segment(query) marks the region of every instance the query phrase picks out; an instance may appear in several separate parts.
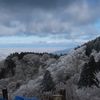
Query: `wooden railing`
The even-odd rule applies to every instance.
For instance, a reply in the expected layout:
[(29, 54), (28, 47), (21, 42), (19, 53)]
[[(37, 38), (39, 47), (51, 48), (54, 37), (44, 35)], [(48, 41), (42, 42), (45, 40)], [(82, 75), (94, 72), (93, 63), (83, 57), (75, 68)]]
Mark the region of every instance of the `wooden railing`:
[[(60, 89), (59, 94), (60, 95), (62, 95), (62, 99), (60, 100), (66, 100), (66, 90), (64, 89)], [(8, 100), (8, 93), (7, 88), (3, 88), (5, 89), (2, 89), (3, 98)], [(53, 95), (51, 96), (47, 95), (49, 96), (45, 96), (45, 100), (53, 100)], [(42, 100), (42, 99), (41, 98), (41, 100)]]
[(7, 88), (4, 88), (3, 90), (2, 88), (3, 98), (8, 100), (8, 93)]

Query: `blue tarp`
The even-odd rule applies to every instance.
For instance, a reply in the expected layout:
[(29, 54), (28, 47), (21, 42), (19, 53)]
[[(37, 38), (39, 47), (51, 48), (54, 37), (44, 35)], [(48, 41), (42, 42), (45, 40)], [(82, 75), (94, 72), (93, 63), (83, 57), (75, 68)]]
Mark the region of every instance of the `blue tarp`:
[(39, 100), (35, 98), (26, 98), (18, 96), (16, 96), (14, 100)]
[(8, 99), (0, 98), (0, 100), (6, 100)]

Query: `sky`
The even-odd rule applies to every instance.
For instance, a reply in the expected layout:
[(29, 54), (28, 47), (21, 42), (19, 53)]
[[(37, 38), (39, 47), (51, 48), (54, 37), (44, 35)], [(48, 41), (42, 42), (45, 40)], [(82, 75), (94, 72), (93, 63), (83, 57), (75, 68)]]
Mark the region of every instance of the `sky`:
[(77, 46), (87, 42), (90, 40), (94, 39), (99, 36), (100, 32), (100, 0), (0, 0), (0, 53), (6, 53), (26, 51), (30, 52), (51, 52), (55, 51), (69, 48), (73, 48)]

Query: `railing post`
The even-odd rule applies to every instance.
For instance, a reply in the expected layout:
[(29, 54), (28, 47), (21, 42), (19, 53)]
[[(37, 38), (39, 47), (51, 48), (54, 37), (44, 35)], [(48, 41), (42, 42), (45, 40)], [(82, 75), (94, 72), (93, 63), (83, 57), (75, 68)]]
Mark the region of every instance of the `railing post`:
[(3, 90), (2, 88), (3, 98), (8, 100), (8, 93), (6, 88), (4, 88)]
[(64, 89), (60, 89), (60, 95), (62, 95), (62, 100), (66, 100), (66, 90)]

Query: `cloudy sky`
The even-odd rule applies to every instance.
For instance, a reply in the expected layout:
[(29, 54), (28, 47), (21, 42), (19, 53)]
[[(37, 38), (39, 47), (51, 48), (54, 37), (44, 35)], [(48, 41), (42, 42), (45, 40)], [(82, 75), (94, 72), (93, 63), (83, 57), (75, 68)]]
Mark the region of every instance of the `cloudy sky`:
[(99, 36), (100, 32), (100, 0), (0, 0), (0, 49), (0, 53), (1, 51), (5, 52), (3, 51), (9, 52), (7, 51), (13, 52), (18, 51), (24, 51), (45, 52), (51, 52), (62, 49), (75, 47), (84, 43)]

